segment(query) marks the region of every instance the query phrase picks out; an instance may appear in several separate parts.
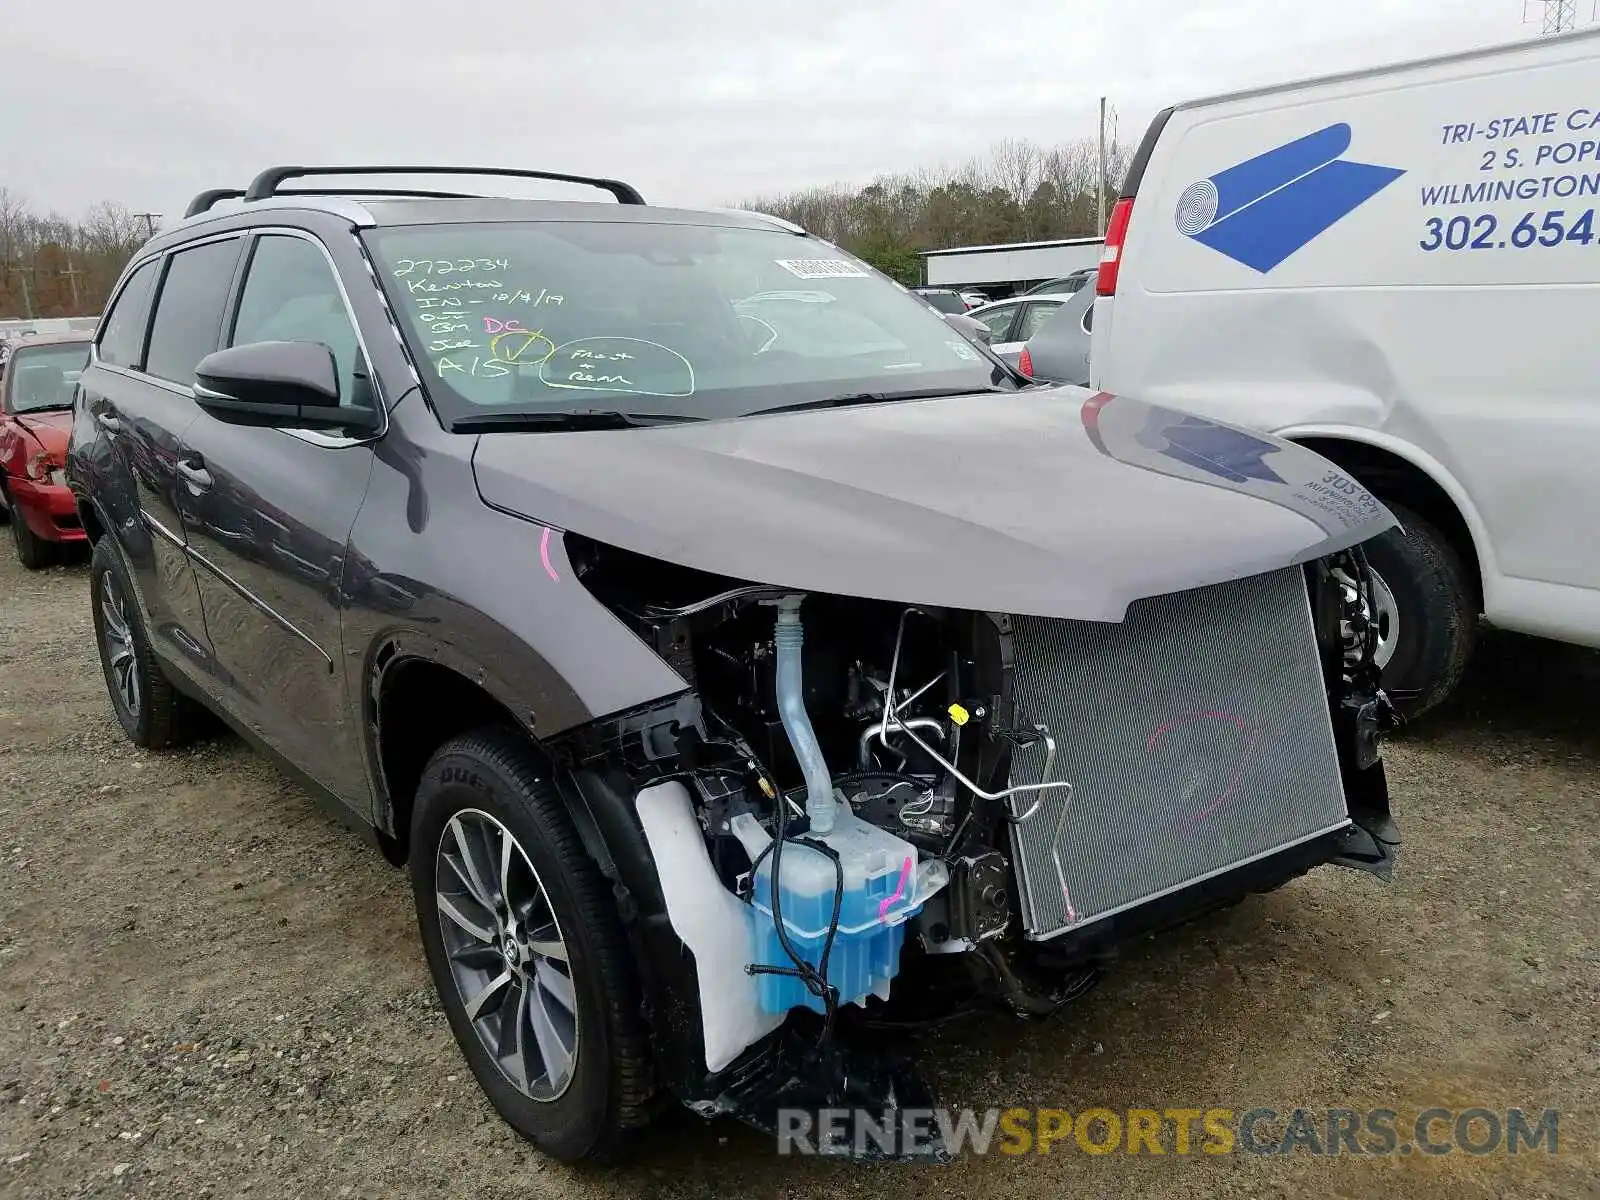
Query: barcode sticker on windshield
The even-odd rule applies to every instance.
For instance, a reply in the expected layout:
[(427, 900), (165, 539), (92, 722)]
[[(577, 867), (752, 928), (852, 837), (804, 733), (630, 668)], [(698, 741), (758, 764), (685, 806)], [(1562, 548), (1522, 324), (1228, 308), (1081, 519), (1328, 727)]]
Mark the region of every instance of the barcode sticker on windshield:
[(860, 277), (868, 277), (868, 271), (847, 260), (821, 259), (802, 259), (800, 260), (773, 260), (780, 266), (798, 278), (805, 279)]

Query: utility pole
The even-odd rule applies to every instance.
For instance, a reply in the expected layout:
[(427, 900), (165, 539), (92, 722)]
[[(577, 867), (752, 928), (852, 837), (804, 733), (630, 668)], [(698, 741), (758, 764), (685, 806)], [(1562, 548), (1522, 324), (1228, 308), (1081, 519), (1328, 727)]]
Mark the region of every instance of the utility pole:
[(29, 284), (27, 269), (20, 265), (14, 265), (9, 267), (10, 272), (17, 275), (21, 280), (26, 317), (31, 320), (35, 315)]
[(153, 238), (156, 230), (156, 221), (160, 218), (162, 214), (151, 212), (142, 212), (133, 214), (136, 217), (144, 219), (147, 225), (147, 236)]
[(1544, 14), (1542, 32), (1543, 36), (1551, 36), (1571, 31), (1576, 27), (1576, 0), (1544, 0)]
[[(1547, 37), (1572, 32), (1579, 24), (1577, 0), (1524, 0), (1523, 22), (1529, 22), (1529, 5), (1537, 5), (1541, 11), (1541, 35)], [(1591, 1), (1591, 13), (1590, 20), (1594, 19), (1596, 5)]]
[(71, 290), (72, 298), (73, 316), (79, 315), (79, 308), (80, 302), (77, 278), (82, 272), (77, 269), (69, 256), (66, 269), (59, 273), (68, 277)]
[(1103, 238), (1106, 231), (1105, 201), (1107, 160), (1106, 155), (1106, 97), (1102, 96), (1099, 103), (1098, 171), (1097, 176), (1097, 232)]

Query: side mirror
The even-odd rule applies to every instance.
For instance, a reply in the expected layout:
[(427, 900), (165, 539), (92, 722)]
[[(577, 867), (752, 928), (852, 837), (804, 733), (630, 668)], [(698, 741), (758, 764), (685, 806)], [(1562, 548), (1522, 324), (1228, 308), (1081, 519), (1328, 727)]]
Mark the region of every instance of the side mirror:
[(320, 343), (291, 341), (250, 343), (215, 352), (202, 359), (196, 369), (195, 402), (218, 419), (236, 424), (296, 428), (345, 428), (372, 423), (372, 417), (364, 410), (340, 406), (338, 370), (332, 350)]

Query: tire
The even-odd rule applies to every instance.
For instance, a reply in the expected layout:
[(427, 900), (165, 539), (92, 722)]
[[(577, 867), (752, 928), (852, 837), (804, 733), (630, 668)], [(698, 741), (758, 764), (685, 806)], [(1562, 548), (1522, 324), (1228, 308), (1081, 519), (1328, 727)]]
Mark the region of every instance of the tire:
[(1458, 553), (1435, 527), (1406, 507), (1385, 501), (1405, 531), (1391, 530), (1367, 544), (1366, 554), (1379, 595), (1379, 615), (1394, 623), (1392, 651), (1386, 645), (1382, 679), (1403, 714), (1414, 719), (1440, 704), (1458, 684), (1475, 647), (1478, 628), (1478, 606)]
[(21, 512), (12, 515), (10, 523), (12, 539), (17, 557), (24, 568), (34, 571), (53, 565), (58, 560), (58, 546), (54, 543), (38, 537), (28, 525)]
[(115, 715), (129, 740), (140, 748), (159, 749), (180, 746), (190, 739), (196, 713), (194, 703), (174, 688), (154, 656), (124, 561), (111, 537), (103, 537), (94, 545), (90, 565), (90, 587), (93, 622), (104, 676)]
[[(610, 890), (583, 845), (557, 792), (526, 739), (510, 729), (485, 729), (452, 739), (435, 753), (416, 790), (408, 866), (427, 960), (455, 1038), (483, 1090), (504, 1120), (542, 1151), (564, 1161), (608, 1162), (620, 1159), (649, 1118), (653, 1075), (642, 1018), (639, 984)], [(464, 870), (464, 845), (473, 847), (479, 872)], [(564, 1072), (559, 1068), (569, 1034), (573, 1056)], [(500, 864), (511, 861), (511, 887), (503, 886)], [(540, 954), (534, 947), (559, 948), (564, 957)], [(551, 1036), (563, 1041), (555, 1053), (545, 1052)], [(511, 858), (506, 858), (505, 834), (515, 839)], [(490, 995), (490, 984), (504, 974), (509, 979)], [(477, 1023), (467, 1012), (472, 1000), (479, 1002)], [(445, 916), (446, 903), (460, 916)]]

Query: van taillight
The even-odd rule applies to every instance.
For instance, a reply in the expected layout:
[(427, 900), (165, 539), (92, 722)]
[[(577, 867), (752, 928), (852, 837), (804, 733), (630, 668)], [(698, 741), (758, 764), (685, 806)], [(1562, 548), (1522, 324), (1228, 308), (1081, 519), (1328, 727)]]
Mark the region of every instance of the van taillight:
[(1033, 366), (1030, 353), (1027, 347), (1024, 345), (1019, 358), (1018, 369), (1025, 376), (1033, 378)]
[(1098, 295), (1115, 295), (1123, 246), (1133, 205), (1133, 196), (1119, 198), (1113, 206), (1108, 223), (1104, 248), (1098, 270), (1096, 289)]

